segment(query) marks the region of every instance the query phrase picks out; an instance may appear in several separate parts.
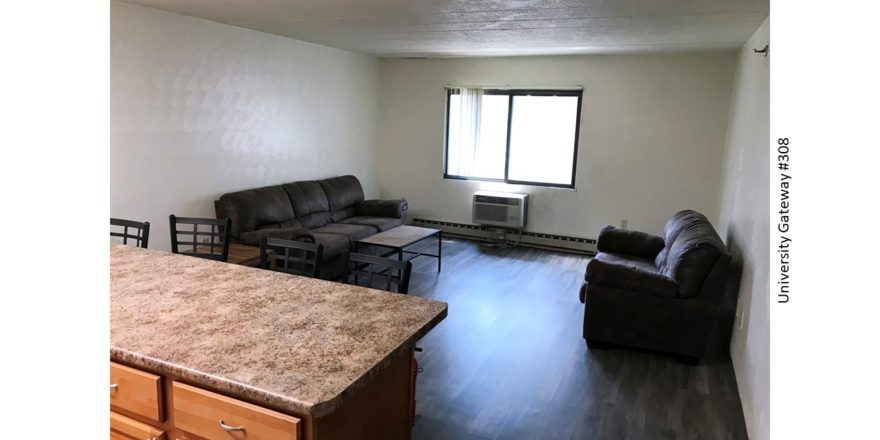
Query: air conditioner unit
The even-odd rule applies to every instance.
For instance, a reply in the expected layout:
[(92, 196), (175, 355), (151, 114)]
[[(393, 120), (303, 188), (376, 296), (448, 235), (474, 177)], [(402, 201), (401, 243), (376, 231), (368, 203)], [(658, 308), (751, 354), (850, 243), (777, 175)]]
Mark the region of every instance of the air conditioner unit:
[(478, 191), (473, 195), (473, 223), (483, 225), (494, 226), (517, 229), (523, 228), (526, 224), (527, 216), (528, 194), (505, 193), (501, 192)]

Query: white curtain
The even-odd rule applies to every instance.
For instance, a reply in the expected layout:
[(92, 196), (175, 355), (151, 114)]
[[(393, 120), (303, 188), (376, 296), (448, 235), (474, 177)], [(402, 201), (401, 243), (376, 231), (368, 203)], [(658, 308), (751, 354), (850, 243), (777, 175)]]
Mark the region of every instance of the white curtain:
[(478, 88), (457, 88), (459, 95), (458, 105), (456, 109), (450, 109), (450, 116), (456, 115), (456, 120), (450, 120), (449, 167), (448, 172), (454, 175), (463, 176), (474, 176), (477, 149), (479, 145), (480, 120), (483, 90)]

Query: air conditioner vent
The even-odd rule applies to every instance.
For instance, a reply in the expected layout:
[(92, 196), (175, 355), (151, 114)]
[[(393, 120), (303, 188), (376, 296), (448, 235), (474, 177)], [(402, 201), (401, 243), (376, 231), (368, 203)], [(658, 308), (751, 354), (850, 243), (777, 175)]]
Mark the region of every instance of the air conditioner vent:
[(473, 199), (473, 212), (472, 216), (473, 222), (477, 224), (509, 228), (520, 229), (526, 225), (527, 217), (528, 194), (505, 193), (481, 191), (474, 194)]

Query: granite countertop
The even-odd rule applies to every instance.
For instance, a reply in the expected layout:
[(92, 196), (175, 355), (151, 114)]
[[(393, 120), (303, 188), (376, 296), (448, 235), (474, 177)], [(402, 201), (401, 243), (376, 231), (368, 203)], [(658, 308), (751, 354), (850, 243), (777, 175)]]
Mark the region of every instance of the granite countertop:
[(317, 417), (333, 412), (343, 401), (398, 356), (407, 354), (414, 343), (446, 317), (447, 303), (354, 286), (111, 243), (110, 359), (156, 372), (171, 374), (195, 385), (202, 385), (242, 399), (297, 414), (308, 414)]

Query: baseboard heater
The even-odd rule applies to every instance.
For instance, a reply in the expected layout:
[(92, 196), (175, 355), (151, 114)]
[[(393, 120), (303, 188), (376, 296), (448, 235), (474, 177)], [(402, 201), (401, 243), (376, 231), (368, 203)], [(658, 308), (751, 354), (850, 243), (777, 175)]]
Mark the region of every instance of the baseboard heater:
[[(587, 254), (596, 254), (596, 240), (592, 239), (557, 235), (523, 231), (521, 245), (531, 247), (573, 252)], [(423, 226), (443, 230), (443, 234), (484, 241), (490, 241), (492, 227), (428, 219), (414, 218), (411, 223), (416, 226)], [(514, 232), (511, 236), (517, 236)]]

